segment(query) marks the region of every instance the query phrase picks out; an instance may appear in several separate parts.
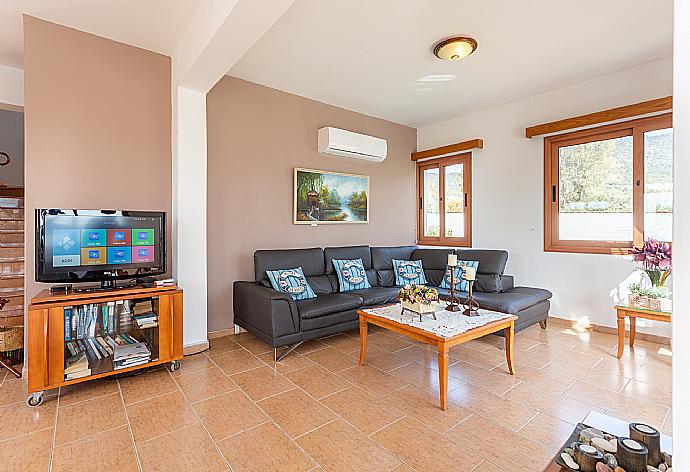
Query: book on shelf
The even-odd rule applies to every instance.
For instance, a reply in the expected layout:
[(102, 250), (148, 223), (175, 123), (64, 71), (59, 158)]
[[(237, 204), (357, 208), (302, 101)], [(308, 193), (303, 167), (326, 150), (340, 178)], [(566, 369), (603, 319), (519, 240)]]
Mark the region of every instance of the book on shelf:
[(71, 380), (91, 375), (91, 370), (89, 367), (88, 359), (85, 351), (79, 351), (77, 354), (67, 359), (65, 369), (64, 371), (66, 380)]
[(114, 369), (119, 369), (144, 364), (149, 362), (151, 358), (151, 351), (145, 343), (139, 341), (139, 343), (120, 345), (116, 345), (114, 349), (113, 360), (113, 365)]
[(145, 314), (133, 315), (132, 317), (137, 324), (140, 329), (149, 328), (158, 326), (158, 317), (154, 312), (144, 313)]
[(144, 300), (138, 301), (134, 304), (133, 313), (135, 315), (139, 315), (149, 313), (153, 311), (153, 307), (151, 299)]

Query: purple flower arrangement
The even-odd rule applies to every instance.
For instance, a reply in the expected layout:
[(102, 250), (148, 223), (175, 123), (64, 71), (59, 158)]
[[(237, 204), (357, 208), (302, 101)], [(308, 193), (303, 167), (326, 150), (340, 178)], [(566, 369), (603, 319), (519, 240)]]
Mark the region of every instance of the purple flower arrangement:
[(645, 271), (654, 287), (663, 287), (672, 270), (672, 249), (670, 244), (666, 242), (660, 242), (655, 239), (647, 239), (641, 248), (634, 247), (630, 252), (633, 257), (633, 261), (637, 263), (639, 267)]

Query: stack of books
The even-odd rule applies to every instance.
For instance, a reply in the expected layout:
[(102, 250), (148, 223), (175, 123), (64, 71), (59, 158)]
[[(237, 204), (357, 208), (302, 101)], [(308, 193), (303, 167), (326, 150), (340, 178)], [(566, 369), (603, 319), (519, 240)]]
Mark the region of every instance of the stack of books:
[(132, 318), (140, 329), (156, 327), (158, 326), (158, 321), (157, 314), (154, 312), (151, 300), (138, 301), (134, 306)]
[(79, 352), (66, 360), (65, 373), (65, 380), (72, 380), (91, 375), (91, 370), (89, 367), (88, 359), (85, 351), (81, 350)]
[(169, 279), (159, 280), (155, 282), (155, 286), (160, 287), (175, 286), (175, 280), (171, 278)]
[(142, 342), (137, 342), (139, 343), (118, 345), (114, 346), (113, 366), (115, 370), (147, 363), (151, 360), (151, 352), (146, 344)]

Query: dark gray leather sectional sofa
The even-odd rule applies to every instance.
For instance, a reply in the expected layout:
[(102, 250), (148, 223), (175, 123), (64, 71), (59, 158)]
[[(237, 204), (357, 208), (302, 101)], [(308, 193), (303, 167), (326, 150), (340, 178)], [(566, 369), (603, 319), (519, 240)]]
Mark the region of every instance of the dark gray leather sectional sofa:
[[(482, 308), (518, 315), (515, 325), (516, 331), (536, 323), (544, 323), (549, 313), (551, 292), (543, 289), (514, 286), (513, 276), (503, 274), (508, 257), (507, 250), (431, 249), (414, 246), (390, 247), (348, 246), (340, 247), (256, 251), (254, 257), (256, 282), (236, 281), (233, 287), (234, 322), (275, 348), (358, 328), (358, 309), (395, 302), (400, 287), (395, 286), (392, 259), (422, 260), (428, 286), (436, 286), (442, 299), (448, 296), (449, 289), (439, 288), (446, 269), (447, 254), (456, 253), (459, 260), (479, 260), (477, 280), (473, 295)], [(301, 266), (317, 297), (309, 300), (294, 301), (289, 295), (273, 290), (266, 274), (266, 270), (287, 269)], [(332, 259), (362, 259), (371, 288), (340, 293)], [(457, 296), (465, 300), (468, 294), (460, 291)]]

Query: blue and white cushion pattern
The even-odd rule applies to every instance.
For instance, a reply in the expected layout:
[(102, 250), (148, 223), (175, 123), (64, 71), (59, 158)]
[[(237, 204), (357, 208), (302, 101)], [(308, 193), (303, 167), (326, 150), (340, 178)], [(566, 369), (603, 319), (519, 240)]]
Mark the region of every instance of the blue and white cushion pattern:
[(301, 267), (291, 269), (283, 269), (267, 271), (266, 272), (272, 286), (275, 290), (289, 294), (295, 300), (315, 299), (316, 295), (308, 283)]
[(427, 283), (423, 269), (422, 262), (421, 260), (412, 261), (404, 260), (399, 260), (393, 259), (392, 261), (394, 269), (396, 285), (398, 286), (415, 285), (423, 285)]
[(371, 287), (367, 277), (361, 257), (357, 259), (349, 260), (332, 260), (333, 264), (338, 277), (340, 288), (340, 292), (369, 288)]
[[(455, 268), (454, 279), (455, 290), (466, 292), (469, 291), (469, 282), (464, 279), (465, 267), (471, 267), (477, 270), (479, 263), (478, 261), (466, 261), (458, 260)], [(450, 268), (448, 265), (440, 287), (450, 289), (451, 275)]]

